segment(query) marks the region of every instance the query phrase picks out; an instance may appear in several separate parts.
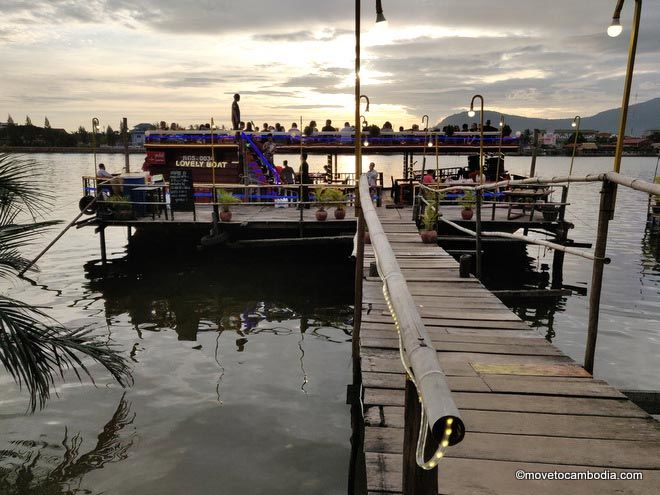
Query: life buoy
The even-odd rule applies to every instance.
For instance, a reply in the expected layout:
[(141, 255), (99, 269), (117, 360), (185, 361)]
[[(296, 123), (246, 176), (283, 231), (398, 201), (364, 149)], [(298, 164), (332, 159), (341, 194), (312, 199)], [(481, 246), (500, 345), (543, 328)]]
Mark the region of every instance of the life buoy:
[(95, 213), (97, 209), (97, 205), (94, 201), (95, 197), (88, 195), (81, 197), (79, 204), (79, 210), (87, 215), (91, 215)]

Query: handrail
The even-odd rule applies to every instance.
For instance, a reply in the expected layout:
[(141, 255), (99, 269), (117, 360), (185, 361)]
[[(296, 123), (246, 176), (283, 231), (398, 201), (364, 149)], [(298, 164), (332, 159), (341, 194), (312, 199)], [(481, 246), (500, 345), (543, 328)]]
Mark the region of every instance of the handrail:
[[(407, 373), (417, 390), (422, 406), (422, 423), (417, 451), (417, 464), (424, 469), (433, 469), (441, 458), (446, 447), (461, 442), (465, 433), (465, 427), (457, 407), (454, 402), (431, 340), (422, 321), (390, 244), (379, 220), (371, 199), (366, 175), (362, 175), (359, 185), (360, 189), (360, 201), (380, 275), (383, 282), (383, 292), (399, 334), (401, 358)], [(424, 462), (423, 455), (427, 427), (440, 443), (437, 451), (430, 460)]]

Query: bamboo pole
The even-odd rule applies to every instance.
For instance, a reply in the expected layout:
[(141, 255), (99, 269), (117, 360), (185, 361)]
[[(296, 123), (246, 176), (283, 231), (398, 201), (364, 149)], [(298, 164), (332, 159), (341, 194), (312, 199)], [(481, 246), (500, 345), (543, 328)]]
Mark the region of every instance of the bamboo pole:
[[(22, 270), (17, 275), (22, 276), (44, 255), (77, 221), (81, 217), (85, 214), (85, 210), (95, 204), (99, 198), (99, 195), (96, 195), (84, 209), (72, 220), (67, 225), (36, 257)], [(97, 188), (98, 190), (98, 183)]]
[[(539, 239), (535, 239), (524, 235), (507, 233), (505, 232), (483, 232), (480, 234), (484, 237), (490, 237), (507, 238), (547, 247), (552, 249), (559, 250), (566, 253), (575, 255), (587, 259), (592, 260), (596, 260), (596, 254), (588, 253), (547, 241)], [(472, 236), (476, 236), (476, 232), (461, 226), (441, 216), (439, 220), (449, 225), (462, 232)], [(603, 258), (601, 262), (608, 264), (612, 261), (608, 258)]]
[(451, 425), (452, 432), (448, 439), (450, 445), (454, 445), (462, 440), (465, 430), (458, 410), (452, 398), (431, 340), (418, 312), (414, 301), (408, 290), (406, 282), (374, 207), (369, 197), (366, 177), (362, 177), (360, 181), (362, 213), (369, 230), (371, 241), (384, 287), (384, 291), (403, 344), (402, 352), (413, 373), (419, 397), (428, 419), (429, 427), (434, 434), (445, 431), (446, 425)]
[(620, 172), (623, 148), (629, 103), (634, 67), (641, 14), (642, 0), (635, 0), (635, 5), (631, 32), (630, 36), (626, 74), (620, 114), (620, 118), (617, 143), (615, 151), (614, 166), (613, 168), (616, 173)]

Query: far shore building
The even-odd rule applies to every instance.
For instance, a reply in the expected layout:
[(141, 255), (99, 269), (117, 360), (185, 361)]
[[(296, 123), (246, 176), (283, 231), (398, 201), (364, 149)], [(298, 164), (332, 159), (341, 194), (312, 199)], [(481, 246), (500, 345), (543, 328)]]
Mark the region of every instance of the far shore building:
[(143, 147), (145, 142), (145, 132), (149, 130), (157, 130), (157, 127), (155, 125), (148, 123), (140, 123), (135, 126), (130, 132), (130, 145), (133, 147)]

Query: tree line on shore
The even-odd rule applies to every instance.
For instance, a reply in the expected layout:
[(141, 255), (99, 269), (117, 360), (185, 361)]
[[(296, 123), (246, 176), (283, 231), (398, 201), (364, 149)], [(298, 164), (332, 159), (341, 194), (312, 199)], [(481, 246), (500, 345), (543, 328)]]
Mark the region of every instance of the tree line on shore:
[(53, 128), (50, 123), (48, 117), (45, 117), (43, 127), (35, 126), (32, 122), (30, 117), (26, 116), (24, 125), (16, 124), (10, 114), (6, 124), (0, 127), (0, 146), (13, 147), (88, 147), (93, 145), (100, 146), (115, 146), (121, 143), (121, 121), (119, 125), (120, 131), (116, 131), (109, 125), (104, 129), (95, 133), (88, 131), (83, 125), (79, 126), (78, 130), (72, 133), (60, 128)]

